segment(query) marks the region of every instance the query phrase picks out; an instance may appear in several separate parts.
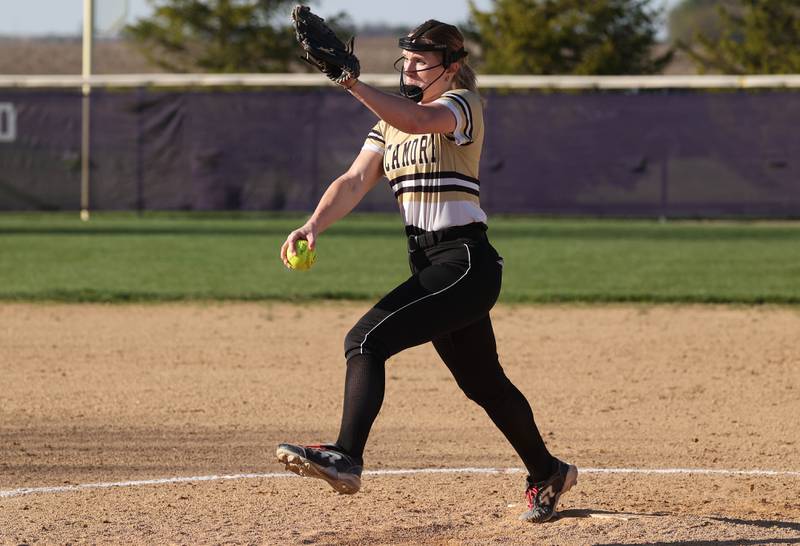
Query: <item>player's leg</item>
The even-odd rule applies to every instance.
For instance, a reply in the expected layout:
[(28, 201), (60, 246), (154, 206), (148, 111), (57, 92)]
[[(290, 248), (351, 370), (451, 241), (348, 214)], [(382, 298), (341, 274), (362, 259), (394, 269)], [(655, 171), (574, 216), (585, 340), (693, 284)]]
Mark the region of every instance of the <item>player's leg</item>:
[(511, 444), (522, 460), (530, 474), (537, 480), (549, 476), (553, 458), (547, 449), (536, 425), (531, 407), (527, 400), (507, 377), (499, 362), (491, 320), (488, 314), (477, 321), (463, 328), (434, 339), (433, 344), (438, 353), (453, 375), (457, 383), (467, 397), (480, 405)]
[[(342, 416), (339, 435), (336, 443), (311, 446), (280, 444), (277, 453), (278, 459), (285, 464), (287, 469), (301, 475), (324, 479), (336, 490), (343, 493), (358, 492), (363, 464), (363, 453), (369, 433), (382, 405), (385, 386), (385, 360), (403, 348), (427, 341), (421, 331), (424, 326), (416, 317), (416, 310), (428, 308), (437, 297), (426, 290), (416, 274), (393, 290), (362, 317), (346, 337), (345, 346), (347, 365)], [(450, 280), (450, 284), (456, 281), (456, 277)]]
[(369, 433), (383, 401), (386, 359), (406, 348), (421, 344), (450, 331), (461, 328), (487, 313), (496, 300), (500, 284), (500, 269), (494, 251), (488, 244), (482, 245), (452, 243), (439, 245), (435, 248), (415, 256), (414, 275), (388, 294), (360, 319), (347, 336), (345, 343), (347, 369), (341, 427), (337, 443), (320, 446), (302, 446), (283, 444), (279, 449), (279, 459), (286, 464), (288, 469), (300, 474), (324, 478), (339, 492), (355, 492), (354, 487), (360, 483), (363, 452)]
[(364, 354), (353, 354), (347, 361), (346, 366), (345, 388), (339, 434), (336, 443), (343, 450), (363, 462), (363, 454), (371, 428), (380, 411), (384, 399), (385, 383), (385, 360), (373, 354), (368, 353)]
[(425, 343), (447, 332), (458, 329), (486, 314), (496, 300), (500, 284), (500, 269), (492, 249), (491, 255), (484, 247), (469, 248), (465, 245), (451, 245), (428, 256), (420, 254), (414, 267), (418, 272), (386, 296), (358, 321), (346, 338), (347, 375), (340, 433), (336, 443), (353, 456), (361, 458), (371, 428), (383, 401), (386, 359), (406, 348)]
[(528, 510), (521, 518), (529, 521), (542, 522), (551, 518), (555, 512), (560, 496), (572, 487), (577, 479), (577, 468), (553, 457), (548, 451), (540, 434), (528, 401), (506, 376), (499, 362), (491, 320), (488, 315), (460, 330), (449, 333), (434, 340), (434, 346), (466, 395), (481, 406), (507, 439), (523, 461), (529, 473), (526, 491)]

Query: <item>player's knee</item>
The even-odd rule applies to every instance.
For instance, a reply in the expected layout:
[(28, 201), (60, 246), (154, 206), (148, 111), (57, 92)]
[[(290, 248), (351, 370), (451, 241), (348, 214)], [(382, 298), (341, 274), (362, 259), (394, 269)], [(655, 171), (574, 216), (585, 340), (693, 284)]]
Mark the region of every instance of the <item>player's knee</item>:
[(354, 355), (359, 353), (361, 342), (363, 338), (363, 333), (361, 336), (362, 339), (359, 339), (359, 334), (356, 330), (357, 327), (355, 327), (349, 331), (345, 337), (344, 344), (344, 350), (345, 358), (348, 359)]
[(364, 354), (373, 355), (378, 358), (384, 360), (388, 357), (384, 348), (377, 337), (369, 335), (358, 323), (348, 333), (345, 337), (344, 346), (345, 359), (349, 360), (353, 356), (357, 354)]
[(467, 384), (458, 383), (464, 393), (468, 398), (482, 407), (487, 408), (495, 407), (503, 402), (514, 388), (514, 387), (504, 374), (502, 377), (494, 381), (474, 381)]

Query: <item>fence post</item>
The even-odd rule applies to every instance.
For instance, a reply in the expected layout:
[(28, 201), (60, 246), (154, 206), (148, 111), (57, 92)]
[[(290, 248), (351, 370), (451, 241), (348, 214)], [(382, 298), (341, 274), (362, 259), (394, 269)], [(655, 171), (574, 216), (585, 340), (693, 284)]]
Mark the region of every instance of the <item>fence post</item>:
[(143, 167), (142, 154), (143, 139), (142, 132), (142, 119), (144, 106), (144, 91), (143, 87), (137, 87), (135, 96), (136, 126), (136, 165), (135, 169), (136, 183), (136, 201), (137, 215), (141, 217), (144, 207)]
[(668, 151), (665, 151), (661, 161), (660, 170), (660, 211), (659, 222), (664, 223), (667, 221), (668, 215), (669, 187), (668, 164), (670, 155)]

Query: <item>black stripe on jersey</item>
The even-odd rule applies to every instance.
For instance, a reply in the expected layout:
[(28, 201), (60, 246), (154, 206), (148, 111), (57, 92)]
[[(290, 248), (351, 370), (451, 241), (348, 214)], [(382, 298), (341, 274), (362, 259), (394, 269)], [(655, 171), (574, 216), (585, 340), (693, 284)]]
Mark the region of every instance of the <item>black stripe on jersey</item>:
[[(456, 141), (455, 137), (450, 134), (444, 134), (445, 138), (451, 142), (455, 142)], [(470, 141), (460, 144), (460, 146), (466, 146), (470, 145), (475, 141), (470, 140)]]
[(385, 142), (381, 134), (373, 130), (374, 131), (370, 131), (367, 138), (371, 138), (383, 144), (385, 144)]
[(480, 195), (479, 191), (459, 185), (444, 185), (440, 186), (414, 186), (401, 188), (393, 192), (396, 198), (405, 193), (434, 193), (459, 192), (468, 193), (476, 196)]
[(423, 173), (415, 173), (399, 176), (389, 181), (392, 186), (404, 181), (411, 180), (418, 180), (422, 179), (427, 180), (435, 180), (445, 178), (453, 178), (473, 183), (477, 185), (481, 185), (478, 179), (453, 171), (441, 171), (443, 172)]
[(472, 138), (472, 113), (468, 101), (462, 97), (454, 93), (446, 93), (444, 96), (454, 100), (461, 108), (461, 109), (464, 114), (466, 125), (463, 132), (471, 142)]
[(473, 125), (471, 108), (467, 100), (460, 96), (455, 94), (451, 96), (462, 106), (466, 113), (466, 120), (467, 124), (464, 131), (465, 134), (471, 142), (473, 138)]
[[(451, 134), (444, 134), (445, 138), (449, 141), (454, 142), (456, 141), (455, 137), (450, 135)], [(470, 141), (460, 144), (459, 146), (466, 146), (470, 145), (475, 141), (470, 140)]]

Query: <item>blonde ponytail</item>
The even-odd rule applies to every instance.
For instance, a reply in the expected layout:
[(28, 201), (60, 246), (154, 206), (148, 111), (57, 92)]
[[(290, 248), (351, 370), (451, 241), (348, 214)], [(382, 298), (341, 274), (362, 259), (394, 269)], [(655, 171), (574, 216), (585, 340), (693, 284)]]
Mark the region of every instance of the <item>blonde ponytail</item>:
[(466, 58), (465, 58), (459, 61), (460, 67), (453, 80), (451, 89), (466, 89), (478, 93), (476, 75), (474, 70), (467, 62)]

